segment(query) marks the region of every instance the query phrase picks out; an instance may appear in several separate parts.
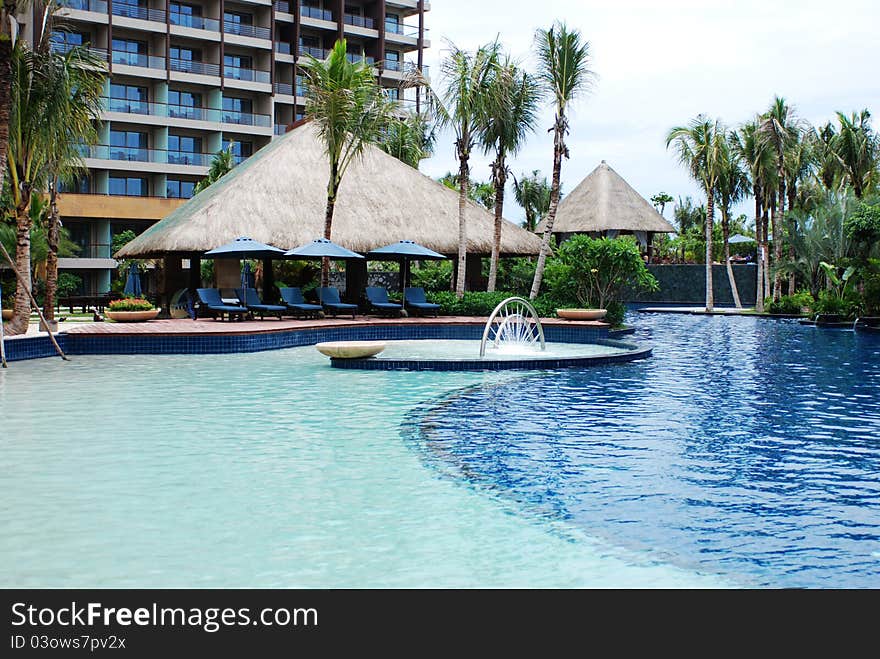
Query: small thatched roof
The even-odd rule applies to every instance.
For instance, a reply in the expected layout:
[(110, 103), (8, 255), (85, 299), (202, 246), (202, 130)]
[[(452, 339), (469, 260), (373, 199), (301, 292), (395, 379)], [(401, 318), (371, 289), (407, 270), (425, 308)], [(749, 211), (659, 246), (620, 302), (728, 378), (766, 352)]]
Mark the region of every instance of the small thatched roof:
[[(304, 123), (274, 141), (126, 245), (117, 255), (121, 257), (153, 257), (168, 253), (201, 253), (243, 236), (285, 249), (295, 248), (323, 235), (329, 165), (314, 124)], [(361, 158), (352, 163), (343, 180), (336, 203), (331, 240), (362, 254), (402, 239), (412, 240), (447, 256), (458, 253), (458, 194), (373, 146), (368, 146)], [(468, 253), (491, 254), (494, 215), (470, 201), (467, 206)], [(533, 255), (540, 251), (540, 238), (507, 220), (503, 224), (501, 253), (507, 255)]]
[[(553, 233), (580, 233), (609, 231), (632, 232), (639, 231), (664, 233), (675, 231), (674, 227), (659, 214), (654, 207), (635, 190), (613, 169), (603, 160), (571, 193), (565, 196), (559, 205), (553, 227)], [(543, 234), (544, 225), (543, 220), (535, 230)]]

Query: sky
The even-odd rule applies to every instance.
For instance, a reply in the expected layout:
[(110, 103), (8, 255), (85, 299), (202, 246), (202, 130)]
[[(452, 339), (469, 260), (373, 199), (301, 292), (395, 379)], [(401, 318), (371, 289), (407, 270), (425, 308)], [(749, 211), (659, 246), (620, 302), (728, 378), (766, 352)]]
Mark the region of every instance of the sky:
[[(768, 108), (775, 94), (785, 98), (800, 116), (817, 125), (834, 118), (836, 111), (850, 112), (866, 108), (875, 115), (874, 127), (880, 127), (880, 55), (880, 3), (860, 0), (830, 1), (741, 0), (724, 2), (713, 0), (540, 0), (536, 2), (491, 0), (432, 0), (426, 20), (431, 46), (425, 58), (434, 88), (443, 89), (439, 63), (448, 52), (447, 39), (462, 48), (474, 49), (498, 36), (505, 50), (534, 71), (533, 31), (560, 18), (590, 41), (591, 67), (597, 76), (593, 90), (574, 104), (568, 141), (571, 157), (562, 167), (563, 191), (570, 191), (604, 159), (646, 199), (662, 191), (676, 198), (701, 194), (664, 142), (669, 129), (704, 113), (733, 127)], [(552, 106), (546, 104), (537, 131), (509, 165), (516, 176), (539, 168), (549, 179), (552, 168)], [(421, 163), (420, 170), (435, 178), (457, 169), (451, 133), (440, 133), (433, 157)], [(489, 180), (489, 156), (472, 157), (472, 178)], [(509, 220), (520, 221), (525, 217), (509, 193), (504, 213)], [(748, 200), (735, 209), (753, 216)], [(674, 210), (667, 206), (666, 217), (671, 218)]]

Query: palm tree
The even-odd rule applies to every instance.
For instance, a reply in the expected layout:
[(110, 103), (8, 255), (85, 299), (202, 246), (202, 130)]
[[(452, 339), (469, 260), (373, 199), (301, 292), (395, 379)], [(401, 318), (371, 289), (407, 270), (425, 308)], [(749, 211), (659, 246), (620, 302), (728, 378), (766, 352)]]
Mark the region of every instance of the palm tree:
[(47, 160), (46, 169), (49, 194), (49, 211), (47, 221), (48, 254), (46, 264), (46, 285), (44, 297), (43, 314), (48, 321), (54, 320), (54, 304), (57, 287), (59, 246), (61, 237), (61, 224), (57, 203), (58, 183), (60, 179), (70, 184), (84, 167), (78, 145), (97, 143), (98, 136), (95, 126), (101, 115), (103, 89), (106, 76), (106, 65), (86, 48), (74, 47), (63, 53), (52, 53), (50, 45), (54, 14), (51, 10), (47, 15), (37, 48), (43, 72), (43, 82), (47, 87), (45, 120)]
[(214, 154), (206, 177), (198, 182), (194, 189), (194, 194), (198, 194), (231, 171), (235, 165), (233, 151), (235, 143), (230, 141), (226, 149), (222, 149)]
[(529, 299), (535, 299), (539, 293), (560, 196), (560, 184), (562, 159), (570, 157), (565, 138), (569, 131), (568, 107), (577, 96), (591, 87), (595, 75), (589, 68), (590, 61), (589, 42), (583, 41), (579, 31), (570, 29), (563, 23), (558, 22), (548, 29), (539, 29), (536, 33), (536, 46), (539, 63), (538, 79), (552, 97), (555, 107), (553, 167), (551, 182), (550, 204), (545, 219), (545, 229)]
[[(300, 64), (304, 74), (307, 91), (306, 115), (315, 122), (329, 160), (330, 175), (328, 180), (324, 232), (324, 238), (331, 239), (333, 215), (340, 185), (349, 164), (362, 154), (366, 145), (380, 142), (382, 128), (387, 125), (393, 107), (377, 83), (371, 66), (364, 61), (350, 62), (347, 56), (346, 39), (340, 39), (336, 43), (325, 62), (308, 55)], [(324, 259), (322, 270), (322, 286), (329, 285), (329, 259)]]
[(509, 59), (499, 65), (491, 79), (490, 105), (487, 114), (486, 127), (480, 138), (486, 153), (494, 151), (495, 158), (492, 163), (492, 181), (494, 185), (494, 232), (487, 291), (494, 291), (496, 287), (502, 232), (502, 219), (506, 184), (508, 175), (507, 156), (518, 152), (523, 145), (528, 134), (535, 130), (537, 122), (537, 111), (541, 96), (541, 90), (533, 76), (521, 69)]
[(822, 128), (817, 128), (809, 135), (809, 139), (814, 157), (818, 178), (827, 191), (832, 192), (839, 190), (843, 176), (842, 166), (835, 151), (836, 130), (831, 122), (827, 122)]
[(513, 185), (515, 201), (525, 210), (525, 217), (524, 228), (534, 233), (538, 222), (549, 211), (551, 189), (545, 176), (542, 176), (539, 170), (533, 170), (530, 176), (524, 174), (518, 179), (514, 177)]
[[(797, 210), (798, 194), (801, 184), (810, 177), (814, 168), (815, 158), (809, 136), (815, 131), (804, 122), (795, 131), (794, 140), (785, 155), (784, 168), (786, 180), (787, 200), (789, 211)], [(789, 230), (796, 230), (799, 226), (795, 223), (786, 223), (786, 233), (788, 237), (788, 258), (792, 260), (795, 256), (795, 249)], [(788, 282), (788, 295), (794, 295), (796, 291), (796, 278), (795, 273), (789, 273)]]
[(840, 129), (832, 141), (832, 148), (841, 167), (846, 182), (851, 186), (857, 198), (861, 199), (866, 192), (872, 191), (879, 181), (877, 168), (880, 157), (880, 143), (870, 124), (870, 113), (866, 109), (858, 113), (852, 113), (849, 117), (839, 111), (837, 115)]
[(429, 124), (425, 115), (419, 114), (409, 114), (405, 116), (393, 116), (385, 128), (379, 145), (383, 151), (418, 170), (420, 161), (431, 156), (435, 137), (434, 131)]
[(768, 269), (769, 265), (767, 231), (768, 226), (767, 203), (768, 194), (775, 185), (776, 172), (773, 153), (765, 136), (760, 130), (760, 120), (756, 119), (742, 125), (732, 139), (732, 147), (748, 170), (755, 203), (755, 220), (757, 251), (757, 275), (756, 312), (764, 313), (764, 301), (769, 292)]
[(452, 128), (455, 136), (455, 149), (459, 164), (458, 180), (459, 190), (459, 231), (457, 271), (455, 291), (458, 297), (463, 297), (466, 278), (467, 232), (465, 212), (470, 178), (470, 157), (475, 144), (480, 141), (485, 130), (488, 110), (492, 103), (491, 94), (495, 91), (490, 83), (498, 66), (498, 42), (478, 48), (474, 54), (450, 44), (451, 51), (441, 64), (441, 75), (446, 86), (442, 99), (437, 98), (437, 114), (440, 125)]
[(665, 208), (666, 205), (673, 202), (674, 198), (667, 193), (661, 192), (651, 197), (651, 201), (654, 206), (658, 208), (658, 212), (662, 215), (664, 214)]
[(713, 232), (715, 199), (728, 155), (729, 146), (726, 137), (726, 132), (719, 120), (712, 120), (703, 115), (699, 115), (687, 125), (672, 128), (666, 139), (667, 148), (674, 143), (680, 163), (686, 167), (693, 179), (699, 183), (705, 193), (707, 201), (707, 210), (705, 228), (706, 252), (706, 311), (712, 311), (714, 307), (713, 276)]
[[(723, 254), (730, 287), (736, 308), (742, 308), (730, 258), (730, 246), (728, 242), (730, 234), (730, 214), (731, 206), (742, 200), (750, 190), (750, 184), (748, 176), (742, 166), (741, 161), (733, 148), (729, 145), (722, 150), (721, 174), (718, 183), (718, 203), (722, 217)], [(731, 132), (727, 137), (731, 144), (736, 141), (735, 132)]]
[(30, 4), (30, 0), (4, 0), (0, 6), (0, 190), (2, 190), (7, 169), (7, 164), (9, 137), (9, 128), (12, 96), (12, 65), (14, 42), (11, 27), (17, 15), (25, 10)]

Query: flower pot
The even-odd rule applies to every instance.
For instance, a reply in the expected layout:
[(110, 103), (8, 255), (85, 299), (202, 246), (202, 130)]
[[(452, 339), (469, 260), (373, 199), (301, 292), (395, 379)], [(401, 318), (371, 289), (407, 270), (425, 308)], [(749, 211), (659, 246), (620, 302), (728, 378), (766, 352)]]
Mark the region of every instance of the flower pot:
[(148, 321), (156, 318), (161, 310), (157, 309), (152, 309), (154, 310), (138, 311), (106, 311), (105, 315), (107, 318), (116, 322), (139, 322)]
[(557, 316), (560, 318), (572, 320), (601, 320), (607, 314), (607, 310), (603, 309), (557, 309)]
[(335, 342), (318, 343), (316, 346), (317, 350), (323, 354), (333, 358), (346, 359), (361, 359), (371, 357), (383, 351), (387, 343), (374, 341), (339, 341)]
[(14, 311), (11, 309), (3, 309), (2, 312), (2, 320), (3, 322), (7, 322), (11, 320), (13, 316)]

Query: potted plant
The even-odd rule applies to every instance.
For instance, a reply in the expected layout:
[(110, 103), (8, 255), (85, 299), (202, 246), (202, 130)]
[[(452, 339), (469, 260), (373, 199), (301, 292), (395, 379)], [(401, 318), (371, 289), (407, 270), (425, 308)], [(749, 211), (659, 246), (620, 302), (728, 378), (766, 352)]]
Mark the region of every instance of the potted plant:
[(121, 298), (123, 299), (114, 300), (109, 303), (107, 308), (106, 317), (116, 322), (141, 322), (151, 320), (156, 318), (160, 310), (155, 308), (152, 303), (145, 299), (139, 298)]

